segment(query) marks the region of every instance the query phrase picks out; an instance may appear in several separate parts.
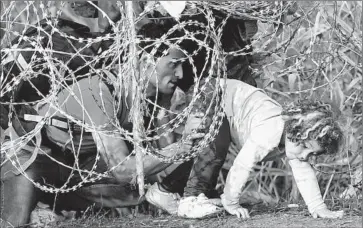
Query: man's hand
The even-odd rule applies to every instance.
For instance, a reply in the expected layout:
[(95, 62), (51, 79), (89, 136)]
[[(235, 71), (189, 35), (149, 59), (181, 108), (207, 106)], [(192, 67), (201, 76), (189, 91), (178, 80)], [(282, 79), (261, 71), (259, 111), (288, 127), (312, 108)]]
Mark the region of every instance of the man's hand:
[(344, 214), (344, 212), (343, 210), (337, 211), (330, 211), (329, 209), (325, 208), (320, 208), (322, 209), (318, 209), (313, 212), (312, 215), (315, 218), (342, 218)]
[(200, 113), (194, 113), (189, 116), (186, 122), (183, 135), (188, 135), (193, 133), (193, 130), (195, 130), (198, 132), (200, 132), (206, 129), (206, 121), (203, 121), (203, 119), (204, 113), (198, 112)]
[(188, 152), (192, 149), (194, 140), (203, 138), (205, 135), (205, 133), (192, 133), (189, 135), (190, 139), (191, 140), (186, 140), (183, 144), (175, 143), (169, 145), (164, 148), (166, 150), (171, 150), (176, 151), (179, 153), (184, 153)]
[(225, 198), (223, 194), (221, 197), (221, 201), (223, 205), (223, 206), (227, 212), (233, 215), (235, 215), (239, 218), (244, 219), (249, 219), (250, 217), (247, 209), (244, 208), (240, 206), (238, 202), (232, 202), (226, 199)]

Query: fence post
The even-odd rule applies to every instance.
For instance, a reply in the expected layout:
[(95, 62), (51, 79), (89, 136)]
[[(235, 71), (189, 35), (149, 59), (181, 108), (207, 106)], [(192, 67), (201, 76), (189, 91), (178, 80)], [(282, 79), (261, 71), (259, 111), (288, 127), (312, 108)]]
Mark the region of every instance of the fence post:
[(144, 195), (144, 177), (143, 154), (141, 144), (141, 138), (140, 136), (142, 128), (142, 124), (141, 107), (141, 94), (140, 87), (137, 82), (140, 81), (139, 66), (136, 43), (136, 33), (134, 21), (133, 1), (126, 1), (126, 7), (127, 19), (128, 19), (131, 37), (130, 48), (130, 54), (133, 67), (130, 68), (131, 70), (133, 94), (133, 115), (132, 119), (133, 125), (133, 136), (136, 155), (136, 171), (140, 197)]

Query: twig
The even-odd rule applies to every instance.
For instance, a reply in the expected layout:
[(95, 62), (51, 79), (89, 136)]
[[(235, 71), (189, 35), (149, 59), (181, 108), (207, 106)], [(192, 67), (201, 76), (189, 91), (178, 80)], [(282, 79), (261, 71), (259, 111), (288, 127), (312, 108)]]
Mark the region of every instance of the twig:
[(323, 199), (324, 201), (329, 190), (329, 188), (333, 179), (333, 178), (335, 174), (336, 173), (333, 173), (330, 178), (328, 182), (323, 196)]

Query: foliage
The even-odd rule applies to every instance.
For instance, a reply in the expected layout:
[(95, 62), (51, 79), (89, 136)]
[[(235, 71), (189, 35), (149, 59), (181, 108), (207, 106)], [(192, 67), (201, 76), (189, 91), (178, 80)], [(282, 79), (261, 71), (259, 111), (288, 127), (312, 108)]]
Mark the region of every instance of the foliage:
[[(253, 51), (255, 62), (252, 66), (255, 70), (255, 74), (259, 87), (263, 88), (274, 98), (283, 104), (299, 99), (306, 99), (323, 100), (330, 103), (335, 110), (340, 123), (346, 134), (346, 144), (337, 158), (327, 157), (320, 158), (318, 168), (321, 172), (317, 172), (320, 185), (325, 198), (337, 197), (347, 185), (351, 183), (350, 177), (362, 168), (362, 136), (363, 132), (362, 121), (362, 19), (362, 3), (357, 1), (331, 1), (327, 2), (298, 2), (298, 8), (294, 15), (285, 16), (283, 26), (277, 26), (272, 24), (259, 22), (259, 31), (254, 37), (263, 37), (263, 39), (252, 41)], [(297, 194), (296, 190), (285, 191), (294, 187), (285, 159), (275, 164), (268, 163), (264, 164), (257, 171), (253, 180), (258, 186), (259, 191), (272, 194), (278, 199), (289, 200), (289, 196), (284, 194), (291, 192)], [(279, 188), (283, 176), (285, 184), (284, 190)], [(224, 166), (227, 170), (231, 165), (232, 159)], [(297, 198), (296, 194), (291, 198)]]

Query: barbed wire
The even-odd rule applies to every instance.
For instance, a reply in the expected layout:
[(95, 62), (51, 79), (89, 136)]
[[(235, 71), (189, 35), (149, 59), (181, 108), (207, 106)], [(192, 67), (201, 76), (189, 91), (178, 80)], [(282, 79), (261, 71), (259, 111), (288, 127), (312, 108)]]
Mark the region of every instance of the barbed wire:
[[(157, 41), (150, 53), (155, 53), (159, 46), (163, 44), (169, 46), (173, 43), (170, 37), (174, 31), (184, 31), (185, 35), (180, 38), (179, 43), (185, 40), (190, 40), (196, 43), (198, 47), (194, 52), (190, 53), (180, 48), (186, 56), (186, 62), (191, 65), (195, 85), (191, 102), (182, 110), (177, 113), (168, 109), (147, 98), (145, 92), (150, 82), (148, 77), (142, 77), (138, 87), (143, 92), (140, 112), (147, 113), (147, 104), (153, 104), (153, 111), (149, 112), (151, 120), (157, 117), (157, 113), (164, 111), (172, 117), (167, 123), (152, 127), (150, 123), (140, 135), (142, 142), (134, 142), (132, 133), (127, 130), (117, 121), (115, 116), (108, 117), (115, 130), (109, 130), (102, 126), (98, 126), (94, 123), (88, 124), (67, 113), (57, 102), (57, 94), (61, 91), (67, 91), (76, 102), (82, 106), (82, 102), (73, 92), (69, 82), (77, 82), (77, 75), (80, 69), (72, 69), (58, 56), (63, 55), (72, 59), (79, 58), (89, 67), (89, 72), (82, 74), (85, 78), (97, 75), (116, 88), (113, 94), (115, 113), (119, 111), (121, 103), (120, 94), (115, 91), (126, 91), (130, 90), (131, 77), (128, 73), (132, 66), (129, 61), (133, 56), (128, 55), (128, 48), (131, 42), (130, 28), (122, 4), (117, 4), (122, 19), (114, 21), (103, 10), (93, 3), (88, 3), (94, 7), (108, 20), (111, 28), (107, 34), (99, 34), (89, 38), (77, 37), (61, 30), (56, 26), (63, 14), (63, 9), (67, 2), (60, 2), (60, 7), (54, 12), (50, 12), (49, 4), (42, 1), (37, 4), (33, 2), (25, 2), (20, 11), (26, 12), (26, 20), (19, 22), (15, 12), (19, 11), (16, 1), (12, 1), (2, 12), (0, 19), (7, 26), (2, 29), (5, 34), (2, 38), (1, 53), (4, 58), (16, 59), (20, 52), (35, 52), (26, 68), (13, 78), (9, 71), (6, 75), (2, 69), (0, 84), (0, 97), (10, 94), (23, 82), (40, 76), (47, 77), (50, 82), (50, 92), (46, 95), (42, 94), (35, 85), (31, 84), (31, 88), (35, 90), (40, 100), (26, 102), (17, 100), (12, 95), (9, 101), (1, 101), (1, 104), (9, 107), (8, 126), (12, 126), (12, 117), (17, 116), (16, 107), (20, 105), (40, 106), (49, 105), (49, 109), (45, 113), (43, 119), (36, 125), (35, 129), (8, 144), (2, 144), (1, 154), (8, 158), (17, 170), (34, 184), (38, 188), (44, 191), (58, 193), (73, 191), (88, 183), (111, 176), (114, 169), (120, 166), (122, 162), (103, 173), (96, 172), (97, 164), (101, 157), (99, 150), (95, 156), (95, 162), (90, 170), (79, 169), (80, 149), (70, 140), (70, 146), (75, 150), (73, 156), (76, 162), (76, 167), (71, 167), (64, 163), (56, 160), (44, 153), (48, 157), (57, 164), (72, 170), (69, 179), (77, 172), (81, 177), (82, 181), (70, 187), (68, 182), (59, 188), (42, 185), (31, 179), (21, 167), (17, 154), (23, 146), (29, 143), (40, 130), (46, 126), (55, 113), (64, 116), (68, 121), (78, 125), (87, 132), (96, 132), (100, 135), (111, 135), (116, 138), (129, 141), (136, 147), (144, 147), (143, 152), (166, 163), (180, 163), (194, 158), (214, 140), (222, 123), (223, 115), (222, 105), (206, 105), (207, 109), (206, 113), (213, 112), (212, 122), (204, 138), (196, 143), (188, 153), (179, 153), (175, 150), (175, 155), (170, 157), (163, 156), (161, 152), (166, 150), (156, 147), (152, 142), (170, 134), (185, 123), (187, 119), (193, 112), (193, 108), (205, 92), (206, 86), (200, 84), (202, 74), (206, 75), (207, 81), (211, 78), (216, 78), (216, 85), (220, 84), (219, 79), (227, 77), (226, 72), (225, 56), (244, 56), (258, 53), (262, 55), (272, 53), (274, 50), (267, 50), (257, 44), (263, 41), (266, 45), (271, 43), (276, 37), (277, 27), (272, 32), (267, 30), (261, 31), (250, 44), (238, 50), (228, 52), (222, 49), (221, 38), (223, 29), (229, 18), (235, 18), (249, 20), (258, 20), (270, 25), (283, 24), (282, 17), (295, 7), (295, 2), (275, 1), (277, 2), (252, 1), (222, 2), (218, 1), (200, 2), (196, 1), (188, 2), (182, 17), (198, 15), (202, 17), (204, 22), (195, 19), (181, 20)], [(296, 64), (281, 69), (274, 73), (276, 77), (303, 70), (303, 63), (312, 55), (312, 44), (305, 51), (295, 56), (290, 56), (264, 64), (263, 68), (269, 67), (279, 61), (294, 60)], [(51, 41), (54, 34), (60, 35), (74, 50), (71, 54), (54, 48)], [(329, 82), (304, 90), (292, 91), (283, 93), (291, 95), (314, 91), (326, 86), (342, 77), (346, 65), (351, 63), (346, 61), (340, 72)], [(135, 23), (159, 10), (160, 4), (157, 2), (148, 4), (137, 16)], [(89, 55), (83, 51), (92, 46), (107, 41), (112, 43), (109, 47), (96, 55)], [(202, 73), (197, 74), (198, 70), (192, 58), (202, 50), (207, 52)], [(213, 94), (212, 100), (217, 104), (223, 103), (223, 96), (217, 95), (224, 91), (220, 86), (216, 86), (217, 90)], [(173, 20), (168, 14), (150, 19), (155, 23), (162, 23), (162, 20)], [(104, 75), (103, 71), (112, 71), (118, 76), (114, 79)], [(30, 28), (36, 29), (37, 36), (30, 36), (25, 33)], [(291, 43), (292, 37), (275, 49), (285, 48)], [(39, 23), (43, 18), (51, 29), (48, 31)], [(180, 146), (191, 138), (187, 136), (177, 142)], [(19, 47), (23, 41), (28, 42), (30, 46), (23, 48)], [(91, 115), (83, 108), (83, 116), (88, 119)], [(140, 38), (134, 42), (155, 41), (148, 39)], [(362, 44), (355, 37), (353, 41), (355, 46)], [(16, 42), (11, 44), (11, 37), (20, 37)], [(46, 36), (49, 40), (45, 47), (42, 42)], [(134, 156), (133, 151), (123, 162)], [(217, 24), (220, 15), (225, 17)], [(249, 51), (252, 46), (258, 46), (255, 50)], [(131, 106), (130, 117), (135, 110)], [(149, 67), (156, 71), (155, 66), (147, 65)], [(340, 31), (345, 37), (347, 32)], [(71, 139), (73, 132), (68, 132)], [(82, 46), (73, 45), (80, 42)], [(141, 69), (141, 73), (145, 73), (145, 69)], [(161, 58), (168, 53), (164, 52)], [(79, 144), (82, 144), (82, 135)], [(268, 37), (266, 42), (263, 37)], [(336, 58), (338, 53), (333, 53)], [(102, 97), (103, 93), (97, 94)], [(42, 71), (47, 68), (47, 72)], [(300, 16), (301, 20), (305, 17)], [(19, 30), (21, 26), (25, 27)]]

